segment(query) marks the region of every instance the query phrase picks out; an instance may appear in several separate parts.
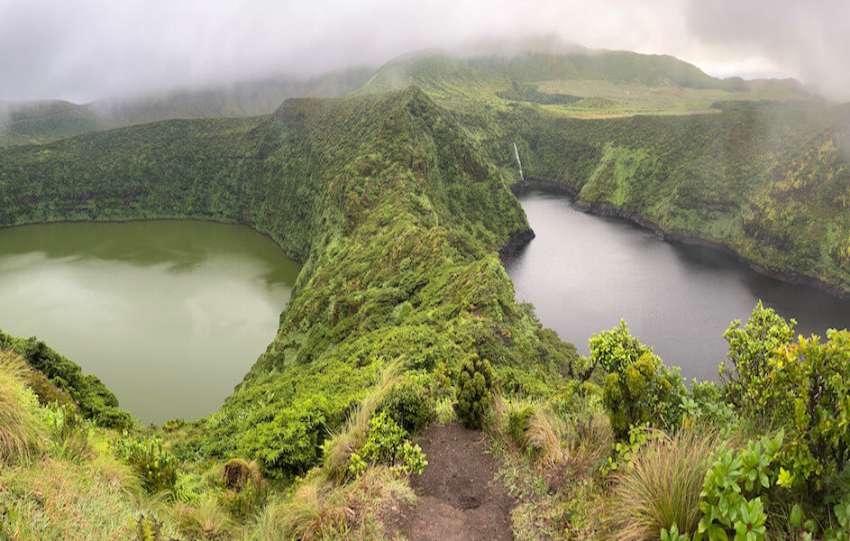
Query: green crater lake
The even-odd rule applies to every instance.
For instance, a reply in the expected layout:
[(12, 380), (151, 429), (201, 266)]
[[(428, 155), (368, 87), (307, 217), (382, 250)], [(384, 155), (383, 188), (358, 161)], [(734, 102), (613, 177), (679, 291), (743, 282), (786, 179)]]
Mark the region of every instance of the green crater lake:
[(0, 229), (0, 328), (16, 336), (36, 336), (98, 377), (117, 394), (120, 404), (144, 422), (160, 423), (171, 418), (194, 419), (213, 412), (232, 391), (276, 334), (280, 314), (287, 303), (300, 266), (287, 258), (273, 241), (244, 226), (192, 221), (154, 221), (123, 223), (62, 223)]

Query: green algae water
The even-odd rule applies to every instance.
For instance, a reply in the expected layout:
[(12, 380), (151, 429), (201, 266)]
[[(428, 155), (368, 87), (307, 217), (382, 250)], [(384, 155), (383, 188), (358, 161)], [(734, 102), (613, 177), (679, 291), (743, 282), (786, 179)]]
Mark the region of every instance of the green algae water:
[(191, 221), (155, 221), (123, 223), (60, 223), (0, 229), (0, 328), (16, 336), (36, 336), (80, 365), (85, 372), (95, 374), (116, 393), (121, 405), (143, 421), (159, 423), (172, 418), (194, 419), (214, 411), (273, 339), (282, 309), (287, 305), (299, 268), (271, 240), (243, 226)]

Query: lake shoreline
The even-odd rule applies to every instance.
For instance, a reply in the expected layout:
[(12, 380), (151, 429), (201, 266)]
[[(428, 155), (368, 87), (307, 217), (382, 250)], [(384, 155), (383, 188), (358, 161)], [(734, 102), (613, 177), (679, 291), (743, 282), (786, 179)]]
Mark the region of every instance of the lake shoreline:
[[(742, 255), (735, 249), (723, 243), (706, 239), (690, 234), (668, 232), (654, 222), (635, 212), (630, 212), (608, 204), (582, 202), (577, 200), (578, 190), (562, 182), (538, 177), (529, 177), (524, 181), (511, 185), (511, 191), (518, 197), (534, 191), (564, 196), (580, 211), (595, 215), (619, 219), (650, 231), (663, 240), (668, 242), (714, 249), (730, 255), (758, 274), (790, 284), (812, 287), (842, 300), (850, 300), (850, 292), (817, 278), (789, 271), (783, 271), (769, 268), (759, 264)], [(524, 246), (511, 245), (514, 256), (521, 252)], [(533, 239), (533, 234), (526, 242)]]

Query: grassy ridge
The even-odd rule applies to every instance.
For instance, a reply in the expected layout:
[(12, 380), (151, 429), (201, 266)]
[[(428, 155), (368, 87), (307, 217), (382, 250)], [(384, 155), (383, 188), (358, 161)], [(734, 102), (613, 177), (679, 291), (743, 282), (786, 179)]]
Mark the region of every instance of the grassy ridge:
[(128, 219), (182, 216), (244, 222), (272, 236), (288, 254), (306, 263), (275, 339), (222, 410), (203, 423), (184, 445), (195, 453), (220, 456), (239, 455), (261, 460), (269, 472), (284, 476), (302, 472), (320, 460), (322, 441), (375, 381), (389, 362), (402, 362), (406, 370), (451, 372), (465, 358), (473, 354), (489, 359), (501, 374), (507, 390), (542, 395), (555, 389), (542, 382), (567, 369), (575, 359), (575, 350), (541, 328), (528, 309), (515, 303), (513, 289), (496, 253), (512, 236), (528, 230), (522, 210), (492, 166), (451, 113), (440, 108), (420, 90), (410, 89), (398, 93), (337, 100), (290, 99), (269, 117), (246, 120), (173, 121), (88, 135), (47, 145), (7, 149), (0, 158), (1, 223), (14, 224), (65, 219)]

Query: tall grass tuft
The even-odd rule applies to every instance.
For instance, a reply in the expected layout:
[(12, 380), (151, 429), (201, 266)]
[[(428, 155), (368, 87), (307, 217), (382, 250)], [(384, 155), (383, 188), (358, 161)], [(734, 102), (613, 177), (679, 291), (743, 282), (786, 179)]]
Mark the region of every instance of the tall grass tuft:
[(0, 350), (0, 463), (9, 463), (27, 461), (35, 454), (42, 449), (46, 441), (46, 428), (38, 410), (37, 398), (24, 383), (25, 374), (28, 369), (26, 363), (16, 354)]
[(366, 439), (370, 419), (390, 389), (398, 381), (398, 365), (389, 365), (383, 372), (381, 382), (367, 395), (350, 415), (347, 421), (342, 428), (331, 436), (325, 446), (325, 469), (330, 477), (338, 481), (342, 480), (345, 476), (351, 455), (362, 446)]
[(317, 471), (307, 477), (289, 498), (281, 502), (269, 504), (258, 520), (248, 539), (260, 541), (281, 541), (295, 539), (306, 541), (348, 539), (356, 540), (379, 539), (385, 538), (379, 515), (387, 509), (396, 508), (403, 503), (412, 503), (415, 497), (406, 480), (398, 478), (386, 467), (379, 466), (368, 468), (362, 475), (348, 484), (338, 485)]
[(181, 503), (177, 503), (174, 509), (175, 520), (181, 532), (191, 539), (218, 540), (232, 539), (234, 525), (227, 512), (218, 505), (214, 497), (209, 496), (200, 500), (196, 507)]
[(528, 424), (525, 434), (525, 446), (538, 462), (544, 465), (549, 466), (561, 464), (565, 456), (562, 446), (561, 434), (563, 433), (563, 423), (545, 408), (537, 407), (528, 420)]
[(712, 452), (719, 444), (719, 438), (714, 432), (697, 432), (688, 430), (671, 437), (664, 436), (648, 444), (623, 472), (616, 476), (613, 491), (613, 502), (610, 519), (620, 541), (645, 541), (658, 539), (662, 528), (670, 528), (674, 523), (682, 534), (691, 534), (695, 532), (700, 518), (699, 497)]

